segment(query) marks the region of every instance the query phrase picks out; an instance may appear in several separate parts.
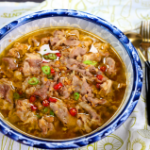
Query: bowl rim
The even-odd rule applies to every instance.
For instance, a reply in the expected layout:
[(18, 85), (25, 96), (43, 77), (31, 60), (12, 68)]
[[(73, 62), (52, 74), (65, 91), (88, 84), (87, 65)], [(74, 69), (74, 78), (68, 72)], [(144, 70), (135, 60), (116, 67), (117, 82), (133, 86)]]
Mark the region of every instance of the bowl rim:
[(133, 70), (133, 85), (131, 93), (129, 98), (126, 104), (122, 110), (117, 116), (116, 118), (109, 123), (104, 127), (96, 132), (91, 134), (84, 137), (80, 137), (75, 139), (65, 139), (63, 142), (62, 140), (58, 141), (48, 140), (48, 142), (45, 138), (44, 140), (36, 139), (20, 133), (7, 125), (1, 118), (0, 121), (0, 132), (12, 139), (23, 144), (39, 148), (50, 149), (60, 149), (64, 148), (67, 149), (74, 148), (78, 148), (95, 142), (107, 136), (116, 130), (120, 125), (124, 123), (130, 115), (135, 107), (139, 99), (141, 92), (142, 89), (143, 73), (140, 59), (136, 50), (132, 44), (129, 40), (118, 28), (114, 26), (110, 23), (103, 19), (99, 17), (86, 12), (69, 9), (52, 9), (48, 10), (45, 10), (31, 13), (26, 15), (11, 22), (0, 29), (0, 40), (6, 35), (17, 27), (32, 21), (49, 17), (70, 17), (79, 18), (96, 24), (104, 27), (112, 34), (117, 38), (126, 50), (130, 58)]

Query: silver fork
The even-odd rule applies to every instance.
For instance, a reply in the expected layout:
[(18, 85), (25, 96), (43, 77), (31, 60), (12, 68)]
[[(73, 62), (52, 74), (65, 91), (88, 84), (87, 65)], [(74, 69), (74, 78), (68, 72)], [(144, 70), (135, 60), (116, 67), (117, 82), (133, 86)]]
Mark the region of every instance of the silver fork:
[(140, 31), (140, 33), (142, 37), (142, 44), (141, 45), (143, 49), (145, 52), (145, 56), (148, 61), (148, 49), (150, 46), (150, 21), (142, 21)]
[(150, 125), (150, 69), (149, 64), (150, 64), (148, 60), (148, 49), (150, 46), (150, 21), (142, 21), (140, 32), (140, 33), (142, 37), (142, 43), (141, 45), (143, 49), (145, 52), (145, 56), (147, 60), (146, 62), (145, 60), (145, 78), (146, 94), (146, 102), (147, 110), (146, 108), (147, 112), (147, 117), (148, 125)]

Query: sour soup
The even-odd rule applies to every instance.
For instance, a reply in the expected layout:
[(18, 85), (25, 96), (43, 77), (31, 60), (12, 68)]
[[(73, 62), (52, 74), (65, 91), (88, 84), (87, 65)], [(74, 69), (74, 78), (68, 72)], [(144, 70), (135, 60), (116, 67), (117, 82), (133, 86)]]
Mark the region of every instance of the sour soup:
[(123, 99), (125, 93), (126, 85), (125, 65), (112, 46), (100, 38), (86, 31), (77, 29), (59, 27), (61, 28), (50, 28), (38, 30), (23, 36), (12, 43), (1, 53), (0, 58), (0, 110), (2, 115), (11, 123), (21, 130), (31, 135), (38, 137), (42, 137), (52, 139), (63, 139), (77, 137), (91, 132), (101, 126), (112, 117), (119, 107)]

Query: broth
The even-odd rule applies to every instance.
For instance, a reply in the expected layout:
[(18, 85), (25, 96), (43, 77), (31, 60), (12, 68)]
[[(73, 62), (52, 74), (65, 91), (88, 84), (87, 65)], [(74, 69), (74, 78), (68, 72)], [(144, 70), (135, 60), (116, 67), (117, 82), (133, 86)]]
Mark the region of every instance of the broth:
[(0, 110), (3, 116), (11, 123), (21, 130), (31, 135), (38, 137), (42, 137), (52, 139), (64, 139), (76, 137), (89, 133), (101, 126), (112, 117), (119, 107), (124, 97), (126, 86), (126, 82), (125, 65), (113, 47), (109, 44), (99, 37), (84, 30), (71, 28), (60, 27), (56, 28), (47, 28), (34, 31), (23, 36), (13, 42), (1, 53), (0, 58)]

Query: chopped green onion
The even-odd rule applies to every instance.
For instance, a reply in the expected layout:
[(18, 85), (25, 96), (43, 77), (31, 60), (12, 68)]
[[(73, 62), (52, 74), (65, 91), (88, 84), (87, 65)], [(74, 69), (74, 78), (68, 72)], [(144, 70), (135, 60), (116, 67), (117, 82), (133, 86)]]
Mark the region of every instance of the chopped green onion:
[(51, 75), (51, 74), (46, 77), (49, 79), (53, 79), (54, 78), (53, 75)]
[(48, 53), (48, 58), (52, 60), (55, 60), (57, 58), (56, 54), (52, 53), (50, 53), (49, 55)]
[(39, 80), (35, 77), (34, 77), (30, 79), (29, 78), (28, 83), (31, 85), (35, 85), (39, 83)]
[(19, 99), (20, 97), (20, 96), (16, 91), (13, 95), (14, 100), (15, 99)]
[(50, 114), (50, 115), (54, 116), (54, 113), (51, 109)]
[(74, 95), (73, 95), (75, 100), (78, 100), (80, 96), (81, 95), (77, 92), (75, 92)]
[(38, 114), (36, 114), (37, 118), (41, 119), (40, 118), (42, 117)]
[(43, 73), (47, 75), (51, 74), (50, 73), (50, 67), (48, 66), (43, 66), (42, 69)]
[(44, 59), (49, 59), (48, 55), (43, 55)]
[(87, 65), (93, 65), (93, 66), (97, 64), (97, 62), (95, 61), (87, 60), (86, 59), (83, 63)]
[(43, 110), (44, 114), (45, 113), (48, 111), (48, 107), (45, 107)]
[(48, 49), (43, 50), (46, 51)]

